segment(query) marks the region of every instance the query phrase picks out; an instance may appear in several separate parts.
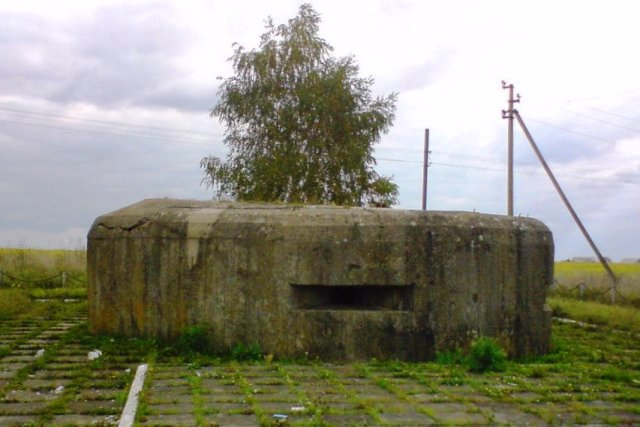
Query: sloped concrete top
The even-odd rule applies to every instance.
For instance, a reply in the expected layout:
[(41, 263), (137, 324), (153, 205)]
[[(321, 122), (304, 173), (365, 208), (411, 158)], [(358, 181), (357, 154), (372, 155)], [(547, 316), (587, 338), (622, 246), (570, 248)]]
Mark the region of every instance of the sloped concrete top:
[(100, 237), (101, 231), (116, 229), (128, 231), (154, 223), (160, 224), (185, 223), (190, 225), (187, 237), (197, 239), (209, 236), (212, 227), (221, 222), (227, 223), (255, 223), (288, 224), (303, 223), (310, 226), (317, 225), (336, 225), (415, 226), (426, 221), (431, 225), (460, 227), (464, 225), (489, 229), (509, 228), (528, 229), (549, 232), (548, 228), (540, 221), (532, 218), (512, 217), (456, 211), (430, 211), (371, 208), (343, 207), (322, 205), (296, 205), (190, 200), (158, 199), (147, 199), (96, 218), (89, 234), (94, 238)]

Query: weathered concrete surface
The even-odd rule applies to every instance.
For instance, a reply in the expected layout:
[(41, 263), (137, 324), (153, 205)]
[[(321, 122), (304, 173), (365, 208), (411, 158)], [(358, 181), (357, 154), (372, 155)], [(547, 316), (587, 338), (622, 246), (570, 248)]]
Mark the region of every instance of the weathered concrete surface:
[(552, 283), (553, 247), (551, 232), (538, 220), (457, 212), (430, 212), (381, 209), (272, 205), (155, 199), (135, 204), (95, 219), (88, 238), (89, 318), (91, 331), (141, 336), (177, 337), (192, 325), (207, 325), (216, 349), (224, 351), (239, 343), (258, 342), (263, 350), (278, 356), (318, 356), (325, 359), (397, 358), (415, 360), (431, 359), (436, 352), (466, 346), (477, 335), (497, 336), (513, 355), (539, 354), (549, 350), (550, 313), (545, 307), (546, 289)]

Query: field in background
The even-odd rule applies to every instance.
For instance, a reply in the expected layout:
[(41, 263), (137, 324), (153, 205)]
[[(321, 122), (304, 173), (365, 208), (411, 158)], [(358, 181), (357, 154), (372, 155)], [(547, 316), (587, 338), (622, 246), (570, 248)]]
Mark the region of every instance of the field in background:
[(4, 302), (0, 301), (0, 312), (3, 308), (12, 312), (19, 312), (27, 303), (20, 295), (25, 294), (33, 298), (86, 298), (87, 291), (86, 282), (86, 250), (46, 250), (22, 248), (0, 248), (0, 288), (4, 293)]
[[(556, 283), (550, 294), (556, 296), (609, 303), (611, 298), (611, 280), (600, 263), (588, 262), (555, 262), (555, 277)], [(611, 263), (610, 266), (618, 278), (616, 299), (618, 303), (630, 305), (640, 308), (640, 263), (629, 264)], [(581, 295), (580, 284), (584, 284)]]
[(65, 271), (71, 274), (86, 276), (86, 251), (82, 250), (68, 250), (56, 249), (52, 250), (40, 249), (18, 248), (0, 248), (0, 271), (13, 275), (19, 275), (23, 278), (28, 279), (40, 279), (46, 276), (51, 276)]

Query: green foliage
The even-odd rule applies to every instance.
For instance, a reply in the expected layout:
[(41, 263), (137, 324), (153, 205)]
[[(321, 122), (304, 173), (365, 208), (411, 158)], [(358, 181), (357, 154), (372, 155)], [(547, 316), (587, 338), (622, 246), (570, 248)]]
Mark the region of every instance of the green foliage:
[(333, 48), (318, 35), (319, 16), (309, 4), (302, 4), (297, 16), (284, 25), (275, 26), (269, 18), (258, 49), (247, 51), (237, 44), (231, 59), (235, 75), (224, 80), (219, 90), (219, 101), (210, 112), (227, 127), (224, 141), (230, 150), (225, 161), (213, 156), (205, 158), (200, 162), (205, 171), (203, 182), (214, 189), (216, 197), (244, 200), (274, 201), (386, 207), (397, 203), (398, 187), (387, 177), (378, 175), (374, 170), (373, 146), (393, 123), (397, 94), (374, 98), (371, 93), (373, 79), (358, 77), (359, 69), (353, 57), (334, 58), (331, 54)]
[[(259, 344), (254, 342), (250, 344), (240, 343), (234, 346), (229, 353), (224, 354), (216, 353), (210, 335), (210, 329), (205, 325), (196, 325), (187, 328), (174, 344), (164, 348), (160, 353), (164, 356), (177, 356), (191, 362), (191, 366), (195, 367), (208, 360), (210, 363), (216, 355), (225, 359), (229, 359), (239, 361), (256, 361), (263, 360), (263, 353)], [(221, 360), (217, 358), (214, 360)]]
[(500, 346), (494, 339), (487, 337), (480, 337), (471, 345), (470, 352), (468, 359), (469, 369), (474, 372), (505, 371), (506, 363), (507, 356)]
[(464, 364), (466, 359), (461, 349), (458, 348), (452, 351), (438, 352), (436, 354), (436, 363), (442, 365), (457, 365)]
[(31, 298), (42, 299), (87, 299), (87, 287), (61, 287), (59, 288), (46, 289), (44, 288), (33, 288), (29, 290), (29, 295)]
[(618, 383), (633, 383), (633, 379), (631, 375), (626, 371), (613, 366), (609, 366), (599, 376), (601, 379), (611, 381)]
[(240, 343), (233, 347), (231, 354), (231, 359), (239, 361), (257, 361), (262, 360), (263, 354), (260, 345), (255, 342), (254, 343), (248, 344)]
[(6, 320), (19, 317), (25, 315), (31, 311), (33, 307), (33, 305), (27, 294), (24, 290), (14, 288), (12, 289), (0, 289), (0, 320)]
[(177, 341), (176, 345), (176, 349), (180, 352), (187, 354), (195, 354), (193, 353), (204, 354), (211, 350), (211, 342), (209, 336), (208, 328), (203, 325), (196, 325), (187, 328)]
[(5, 346), (0, 346), (0, 358), (2, 358), (10, 354), (11, 353), (11, 349), (9, 347)]

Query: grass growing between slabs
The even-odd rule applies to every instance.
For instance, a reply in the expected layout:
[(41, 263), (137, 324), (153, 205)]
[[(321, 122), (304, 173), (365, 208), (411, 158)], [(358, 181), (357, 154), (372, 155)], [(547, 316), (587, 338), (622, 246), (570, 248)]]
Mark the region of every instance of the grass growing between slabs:
[[(552, 352), (546, 355), (519, 360), (507, 360), (494, 340), (481, 339), (466, 353), (459, 351), (439, 355), (436, 361), (420, 363), (396, 361), (371, 361), (346, 364), (323, 363), (317, 360), (278, 361), (267, 355), (261, 357), (258, 346), (240, 346), (227, 357), (214, 357), (199, 352), (202, 332), (188, 331), (189, 341), (182, 343), (182, 354), (157, 348), (155, 363), (151, 367), (150, 391), (143, 395), (142, 423), (154, 423), (164, 416), (170, 416), (186, 409), (200, 425), (215, 423), (216, 417), (251, 416), (262, 425), (276, 425), (284, 415), (290, 424), (307, 426), (373, 423), (383, 425), (393, 422), (459, 424), (507, 424), (515, 425), (536, 423), (563, 424), (640, 424), (640, 339), (619, 330), (624, 324), (618, 322), (619, 313), (613, 307), (589, 302), (592, 311), (602, 310), (598, 327), (581, 327), (573, 324), (553, 323)], [(190, 395), (189, 403), (184, 403), (184, 394)], [(637, 309), (627, 308), (631, 314), (637, 315)], [(565, 308), (578, 315), (570, 304)], [(155, 388), (154, 371), (159, 382)]]
[[(347, 364), (326, 363), (316, 360), (280, 361), (262, 353), (256, 344), (238, 346), (226, 356), (208, 355), (201, 343), (207, 337), (198, 327), (187, 330), (185, 339), (174, 344), (154, 340), (90, 335), (86, 323), (86, 302), (48, 301), (36, 302), (12, 318), (0, 320), (0, 333), (15, 343), (0, 347), (0, 368), (22, 363), (0, 390), (0, 413), (7, 415), (23, 396), (47, 396), (46, 400), (33, 403), (33, 425), (111, 422), (120, 415), (137, 365), (148, 362), (150, 369), (141, 398), (138, 422), (153, 424), (167, 417), (189, 417), (187, 424), (208, 425), (227, 416), (239, 422), (247, 417), (264, 425), (277, 425), (275, 415), (287, 416), (289, 425), (311, 426), (368, 423), (385, 425), (390, 423), (499, 424), (505, 415), (511, 414), (510, 424), (539, 423), (640, 424), (640, 340), (627, 333), (616, 332), (621, 326), (615, 312), (601, 317), (601, 328), (588, 328), (554, 322), (551, 354), (524, 360), (505, 360), (494, 342), (487, 341), (477, 347), (475, 356), (461, 351), (439, 355), (438, 361), (419, 363), (374, 360)], [(87, 352), (98, 348), (103, 356), (93, 361), (87, 360)], [(66, 322), (72, 325), (51, 339), (47, 335)], [(39, 359), (19, 357), (34, 354), (41, 346), (46, 349), (45, 356)], [(469, 356), (485, 364), (479, 369), (469, 362)], [(62, 384), (63, 391), (54, 392)]]
[[(634, 424), (640, 422), (640, 341), (606, 327), (596, 329), (556, 323), (553, 334), (553, 351), (547, 355), (514, 361), (497, 357), (501, 367), (480, 373), (465, 361), (467, 356), (441, 358), (439, 362), (412, 363), (399, 361), (372, 361), (344, 364), (325, 363), (315, 360), (289, 362), (275, 360), (265, 357), (248, 362), (201, 355), (186, 361), (175, 355), (158, 357), (152, 365), (147, 391), (143, 396), (143, 411), (138, 421), (152, 424), (162, 417), (173, 416), (186, 410), (200, 426), (215, 422), (219, 417), (249, 416), (263, 425), (276, 425), (281, 416), (289, 417), (289, 425), (311, 426), (368, 423), (384, 425), (400, 418), (408, 423), (474, 424), (501, 424), (508, 413), (514, 416), (507, 422), (513, 425), (536, 423), (583, 424)], [(484, 343), (478, 350), (480, 360), (496, 351), (494, 343)]]
[[(111, 425), (118, 419), (126, 400), (128, 388), (139, 361), (153, 356), (153, 349), (148, 341), (90, 335), (87, 329), (86, 318), (86, 300), (76, 301), (52, 300), (32, 301), (19, 312), (8, 319), (4, 310), (5, 318), (0, 320), (0, 340), (4, 343), (0, 348), (0, 420), (11, 425)], [(94, 360), (87, 355), (95, 348), (102, 349), (102, 356)], [(25, 299), (26, 292), (19, 290), (0, 290), (0, 300), (10, 292), (20, 291)]]
[(0, 331), (5, 323), (9, 321), (24, 321), (28, 322), (35, 319), (60, 320), (72, 317), (73, 313), (82, 312), (86, 312), (87, 303), (86, 298), (76, 298), (66, 303), (64, 299), (55, 299), (43, 301), (35, 300), (32, 291), (18, 288), (12, 288), (10, 289), (0, 289)]

